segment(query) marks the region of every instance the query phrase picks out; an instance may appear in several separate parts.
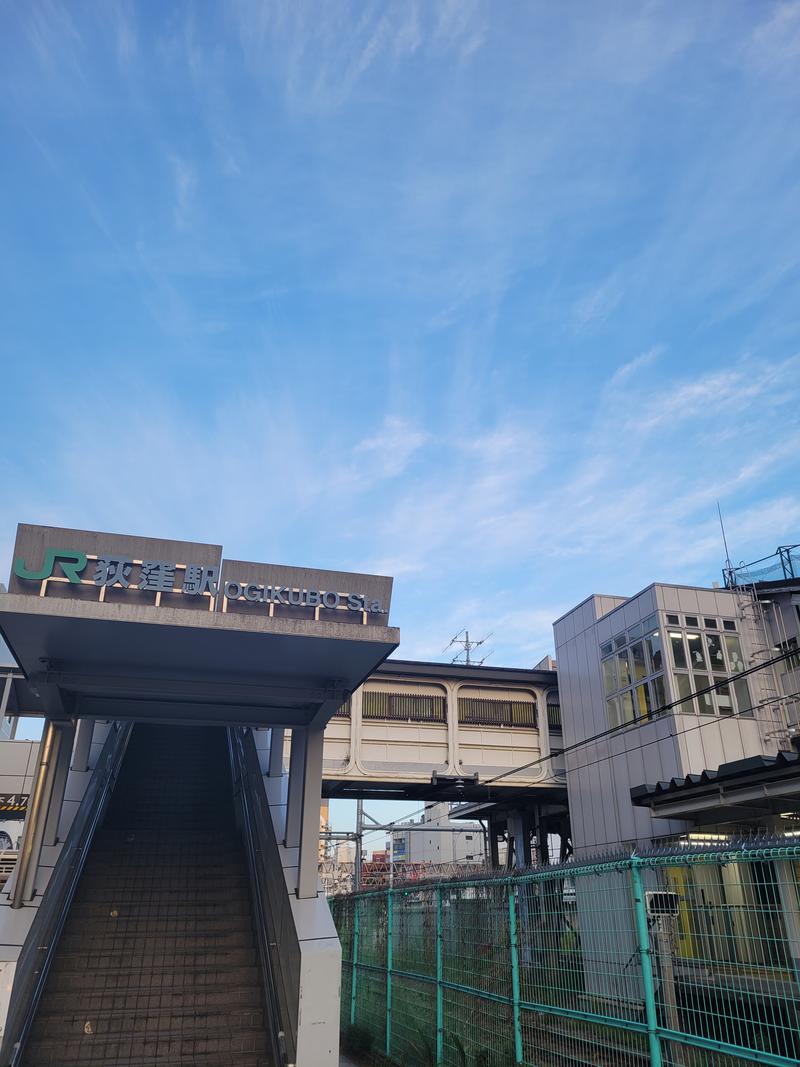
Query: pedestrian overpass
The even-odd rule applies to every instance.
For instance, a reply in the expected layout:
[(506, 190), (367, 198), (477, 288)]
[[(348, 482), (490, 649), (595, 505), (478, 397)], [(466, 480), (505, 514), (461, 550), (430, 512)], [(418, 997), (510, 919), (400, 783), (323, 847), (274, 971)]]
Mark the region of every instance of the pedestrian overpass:
[[(22, 525), (18, 531), (9, 593), (0, 593), (0, 630), (23, 673), (2, 690), (6, 715), (40, 715), (45, 721), (42, 742), (0, 741), (0, 773), (8, 792), (30, 795), (17, 865), (0, 894), (0, 1065), (236, 1064), (240, 1067), (333, 1067), (338, 1061), (339, 944), (317, 873), (324, 730), (332, 715), (397, 646), (400, 634), (388, 624), (392, 579), (222, 559), (222, 547)], [(288, 772), (283, 765), (284, 740), (291, 738)]]

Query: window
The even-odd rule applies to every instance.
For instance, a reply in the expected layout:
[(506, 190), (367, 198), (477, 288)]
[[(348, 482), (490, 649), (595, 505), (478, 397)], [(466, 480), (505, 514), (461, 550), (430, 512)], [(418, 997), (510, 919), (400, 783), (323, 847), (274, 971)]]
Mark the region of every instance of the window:
[(536, 726), (536, 703), (532, 700), (522, 699), (518, 700), (471, 697), (458, 697), (458, 713), (460, 722), (466, 724), (493, 726)]
[(636, 687), (635, 693), (636, 695), (636, 704), (637, 708), (636, 713), (638, 718), (650, 718), (652, 710), (648, 686), (645, 683)]
[(631, 682), (631, 676), (627, 652), (617, 652), (617, 665), (619, 682), (621, 687), (628, 686)]
[(696, 713), (696, 708), (695, 701), (690, 698), (692, 691), (692, 686), (688, 674), (679, 673), (675, 675), (678, 697), (683, 702), (678, 704), (676, 709), (680, 714)]
[(666, 619), (668, 624), (676, 626), (679, 625), (679, 619), (678, 615), (674, 614), (667, 614)]
[(645, 640), (646, 645), (650, 662), (650, 673), (655, 673), (663, 670), (662, 649), (661, 638), (659, 630), (648, 634)]
[(673, 663), (676, 669), (686, 669), (688, 665), (687, 662), (682, 633), (670, 631), (669, 636), (670, 644), (672, 652)]
[(663, 675), (658, 675), (650, 681), (653, 713), (658, 713), (667, 703), (664, 679)]
[(560, 699), (557, 691), (551, 691), (547, 693), (546, 702), (548, 727), (551, 731), (560, 732), (562, 728), (560, 708)]
[(686, 615), (685, 618), (685, 626), (698, 627), (698, 621), (697, 617)]
[(615, 659), (612, 657), (602, 662), (605, 695), (607, 696), (616, 691), (620, 687), (617, 682), (617, 676), (616, 672)]
[(735, 621), (731, 620), (723, 620), (723, 629), (730, 631), (736, 631), (736, 625)]
[(622, 693), (619, 699), (620, 717), (620, 722), (630, 722), (635, 718), (632, 692), (629, 690)]
[(692, 667), (706, 670), (707, 666), (702, 644), (702, 635), (699, 633), (687, 633), (686, 638), (688, 650), (689, 662)]
[(729, 683), (723, 678), (715, 677), (713, 682), (717, 685), (716, 694), (718, 707), (720, 715), (732, 715), (734, 710)]
[(368, 720), (395, 720), (429, 722), (446, 722), (445, 695), (440, 696), (420, 694), (394, 693), (385, 690), (373, 691), (366, 690), (363, 695), (363, 719)]
[(640, 681), (645, 679), (650, 672), (645, 658), (644, 643), (638, 642), (631, 647), (631, 652), (634, 681)]
[(738, 635), (724, 634), (724, 642), (728, 657), (729, 673), (739, 673), (745, 669), (745, 664), (742, 656), (740, 643)]
[(748, 717), (752, 717), (752, 704), (748, 685), (746, 679), (738, 679), (733, 681), (733, 687), (739, 714)]
[(625, 647), (626, 643), (626, 638), (624, 634), (616, 636), (613, 640), (613, 644), (615, 649), (620, 649)]
[[(714, 714), (713, 695), (709, 692), (696, 697), (700, 714)], [(693, 674), (693, 678), (694, 690), (697, 691), (709, 688), (710, 683), (708, 675), (702, 674)]]
[(607, 700), (607, 714), (609, 725), (613, 729), (621, 724), (619, 705), (619, 698), (615, 697), (612, 697)]
[(718, 629), (717, 619), (704, 618), (704, 625), (706, 629)]
[(636, 639), (641, 636), (642, 632), (642, 623), (638, 623), (628, 629), (627, 634), (627, 640), (632, 641)]
[(600, 647), (600, 652), (602, 657), (608, 656), (612, 654), (613, 649), (612, 642), (604, 642)]
[(344, 718), (349, 719), (351, 716), (351, 698), (348, 698), (334, 713), (334, 718)]
[(642, 622), (642, 632), (646, 632), (658, 628), (658, 616), (654, 614)]
[(720, 635), (716, 633), (710, 633), (706, 635), (708, 655), (712, 671), (725, 672), (726, 668), (721, 639)]

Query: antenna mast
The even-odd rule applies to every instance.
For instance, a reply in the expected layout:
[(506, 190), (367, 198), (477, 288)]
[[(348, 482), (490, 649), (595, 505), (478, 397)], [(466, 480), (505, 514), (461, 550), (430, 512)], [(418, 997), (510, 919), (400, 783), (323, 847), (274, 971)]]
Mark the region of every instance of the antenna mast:
[(457, 633), (442, 651), (442, 655), (455, 646), (458, 646), (459, 650), (452, 659), (452, 663), (462, 663), (468, 666), (481, 666), (494, 650), (488, 651), (479, 661), (472, 658), (472, 652), (483, 645), (492, 636), (492, 632), (482, 639), (477, 641), (470, 641), (469, 630), (463, 629)]
[(729, 574), (732, 570), (732, 565), (730, 557), (724, 526), (719, 500), (717, 500), (717, 507), (724, 547), (726, 555), (726, 567)]

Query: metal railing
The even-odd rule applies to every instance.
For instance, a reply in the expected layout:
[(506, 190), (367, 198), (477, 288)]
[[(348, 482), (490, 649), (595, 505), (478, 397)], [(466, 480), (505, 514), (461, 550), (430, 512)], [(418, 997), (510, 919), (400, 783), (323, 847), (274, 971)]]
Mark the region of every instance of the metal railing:
[(17, 1067), (42, 994), (53, 956), (96, 830), (101, 822), (118, 774), (132, 728), (132, 723), (114, 722), (110, 727), (106, 740), (35, 916), (17, 963), (0, 1054), (0, 1064)]
[(294, 928), (279, 852), (252, 732), (249, 728), (229, 728), (227, 732), (235, 797), (239, 812), (250, 877), (254, 924), (257, 933), (258, 947), (273, 1057), (276, 1067), (292, 1067), (296, 1056), (299, 1003), (299, 985), (290, 977), (299, 978), (299, 947), (291, 935)]
[(763, 582), (781, 581), (800, 578), (800, 543), (786, 546), (779, 546), (773, 554), (747, 564), (743, 563), (735, 567), (725, 568), (723, 574), (726, 587), (732, 589), (740, 586)]
[(763, 846), (720, 851), (656, 852), (514, 874), (373, 891), (332, 899), (331, 906), (343, 948), (342, 1033), (407, 1067), (504, 1067), (508, 1065), (615, 1067), (727, 1067), (755, 1063), (778, 1067), (796, 1067), (800, 1056), (800, 848), (781, 839)]

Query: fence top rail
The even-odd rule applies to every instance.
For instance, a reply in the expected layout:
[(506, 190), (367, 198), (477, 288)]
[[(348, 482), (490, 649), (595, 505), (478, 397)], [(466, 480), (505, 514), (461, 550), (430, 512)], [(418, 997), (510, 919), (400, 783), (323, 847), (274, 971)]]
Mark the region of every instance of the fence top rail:
[(780, 837), (766, 837), (760, 840), (732, 841), (722, 848), (715, 844), (703, 845), (691, 843), (682, 849), (671, 846), (638, 850), (631, 853), (608, 854), (588, 859), (580, 859), (546, 867), (524, 869), (515, 872), (499, 871), (476, 877), (435, 878), (336, 895), (330, 899), (342, 900), (429, 892), (433, 890), (506, 886), (628, 871), (634, 866), (645, 869), (677, 866), (722, 865), (770, 861), (800, 860), (800, 843), (787, 845), (785, 839)]

